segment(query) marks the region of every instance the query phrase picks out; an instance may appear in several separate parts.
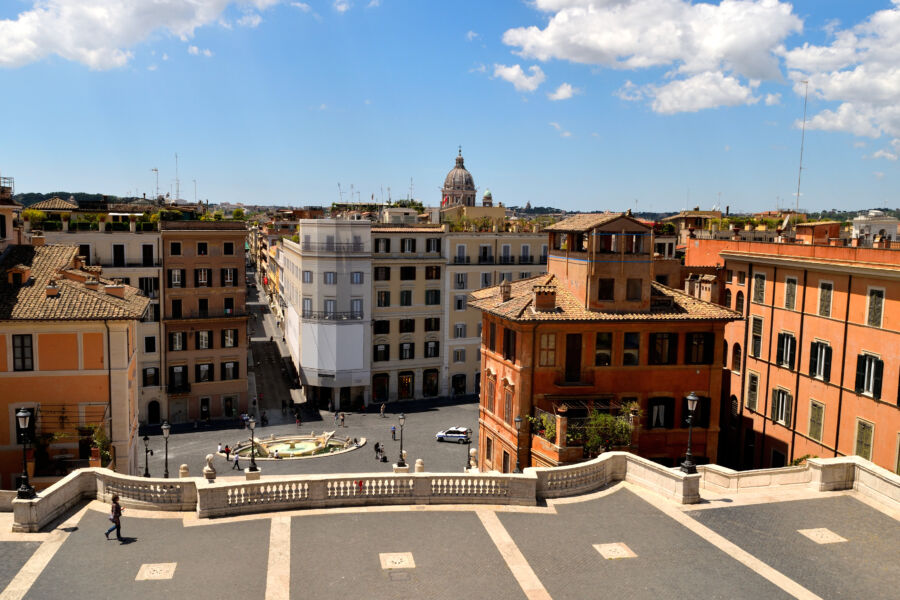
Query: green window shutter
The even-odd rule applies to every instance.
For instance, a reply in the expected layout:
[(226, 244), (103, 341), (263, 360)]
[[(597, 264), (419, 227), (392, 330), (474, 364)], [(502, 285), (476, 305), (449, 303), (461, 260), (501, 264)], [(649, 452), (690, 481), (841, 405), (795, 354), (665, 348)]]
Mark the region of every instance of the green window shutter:
[(818, 360), (819, 342), (812, 342), (810, 346), (809, 367), (809, 376), (811, 377), (815, 376), (816, 372), (816, 367)]
[(781, 365), (784, 359), (784, 334), (779, 332), (777, 339), (776, 364)]
[(874, 367), (873, 396), (876, 399), (880, 399), (882, 386), (883, 372), (883, 368), (884, 364), (882, 360), (876, 358)]
[(857, 358), (856, 376), (855, 383), (855, 389), (856, 393), (863, 393), (865, 382), (865, 375), (866, 355), (860, 354)]
[(791, 394), (785, 394), (785, 424), (788, 428), (792, 428), (792, 407), (793, 399)]
[(832, 350), (831, 346), (825, 346), (821, 349), (823, 349), (825, 353), (824, 364), (824, 380), (829, 383), (830, 380), (830, 375), (832, 356)]

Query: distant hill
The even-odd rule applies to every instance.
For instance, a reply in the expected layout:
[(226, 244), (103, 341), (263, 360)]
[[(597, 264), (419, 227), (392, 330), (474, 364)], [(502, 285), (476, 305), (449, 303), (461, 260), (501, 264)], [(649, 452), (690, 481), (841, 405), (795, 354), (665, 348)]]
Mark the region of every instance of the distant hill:
[(56, 197), (67, 200), (72, 196), (80, 206), (87, 206), (96, 205), (104, 203), (126, 203), (138, 199), (130, 197), (126, 198), (112, 195), (94, 194), (79, 192), (72, 192), (58, 191), (60, 192), (42, 193), (19, 193), (14, 196), (15, 200), (27, 207), (37, 202)]

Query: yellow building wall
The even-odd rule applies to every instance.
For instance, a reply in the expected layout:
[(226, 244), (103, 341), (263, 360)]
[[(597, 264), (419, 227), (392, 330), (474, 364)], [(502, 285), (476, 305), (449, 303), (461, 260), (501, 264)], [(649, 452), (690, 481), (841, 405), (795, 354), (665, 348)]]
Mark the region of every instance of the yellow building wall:
[(49, 333), (37, 335), (37, 344), (38, 364), (41, 371), (77, 370), (79, 366), (78, 361), (78, 335), (74, 333)]

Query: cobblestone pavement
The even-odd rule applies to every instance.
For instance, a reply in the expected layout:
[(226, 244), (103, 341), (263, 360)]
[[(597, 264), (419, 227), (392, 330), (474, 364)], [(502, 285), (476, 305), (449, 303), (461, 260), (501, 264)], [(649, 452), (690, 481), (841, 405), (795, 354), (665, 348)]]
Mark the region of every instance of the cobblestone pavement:
[[(123, 518), (124, 542), (103, 539), (108, 506), (95, 501), (78, 509), (58, 529), (35, 536), (42, 541), (3, 541), (14, 536), (0, 532), (0, 576), (6, 588), (0, 600), (62, 598), (77, 600), (92, 598), (263, 598), (270, 600), (338, 598), (381, 599), (590, 599), (595, 598), (662, 599), (706, 598), (737, 599), (821, 598), (896, 599), (900, 526), (894, 518), (856, 499), (851, 492), (827, 493), (805, 492), (809, 499), (795, 501), (749, 500), (743, 494), (733, 506), (682, 507), (626, 482), (599, 492), (538, 507), (453, 506), (374, 507), (284, 512), (200, 521), (192, 514), (156, 513), (126, 509)], [(821, 545), (802, 531), (826, 528), (846, 540)], [(750, 555), (733, 550), (732, 542)]]

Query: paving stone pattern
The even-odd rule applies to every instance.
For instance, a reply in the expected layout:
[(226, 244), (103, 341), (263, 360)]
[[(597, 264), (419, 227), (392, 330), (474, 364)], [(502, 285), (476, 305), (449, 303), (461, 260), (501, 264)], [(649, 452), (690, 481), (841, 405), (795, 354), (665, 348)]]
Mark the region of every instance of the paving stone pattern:
[(39, 546), (39, 543), (29, 542), (0, 542), (0, 591), (5, 589), (25, 563)]

